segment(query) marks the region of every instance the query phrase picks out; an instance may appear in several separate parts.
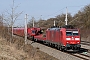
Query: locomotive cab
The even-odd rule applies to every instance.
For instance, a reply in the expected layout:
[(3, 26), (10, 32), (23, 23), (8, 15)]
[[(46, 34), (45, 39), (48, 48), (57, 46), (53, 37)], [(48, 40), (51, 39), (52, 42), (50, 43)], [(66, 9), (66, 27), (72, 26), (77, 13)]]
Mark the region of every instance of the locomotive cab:
[(81, 46), (80, 43), (81, 39), (80, 38), (80, 33), (79, 29), (74, 28), (72, 25), (66, 25), (61, 28), (62, 35), (61, 33), (62, 38), (61, 36), (62, 44), (63, 46), (61, 47), (65, 50), (79, 50)]
[(75, 50), (79, 49), (81, 47), (80, 42), (80, 34), (78, 29), (66, 29), (66, 49), (70, 49)]

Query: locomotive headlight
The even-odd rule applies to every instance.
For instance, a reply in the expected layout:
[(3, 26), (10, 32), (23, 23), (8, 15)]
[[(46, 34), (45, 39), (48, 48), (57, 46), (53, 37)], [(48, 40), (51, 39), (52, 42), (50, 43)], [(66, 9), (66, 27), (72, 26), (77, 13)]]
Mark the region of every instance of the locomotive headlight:
[(75, 38), (75, 40), (80, 40), (80, 38)]
[(68, 41), (67, 43), (69, 43)]
[(77, 43), (79, 43), (78, 41)]
[(66, 38), (66, 40), (71, 40), (71, 38)]

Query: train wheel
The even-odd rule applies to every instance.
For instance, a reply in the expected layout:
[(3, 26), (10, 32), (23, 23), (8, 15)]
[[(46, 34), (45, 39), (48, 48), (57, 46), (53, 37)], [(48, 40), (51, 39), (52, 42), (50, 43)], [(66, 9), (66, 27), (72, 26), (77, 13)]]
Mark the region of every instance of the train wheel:
[(60, 48), (60, 46), (58, 44), (57, 47), (58, 51)]
[(80, 47), (78, 47), (77, 50), (80, 51)]
[(54, 48), (55, 46), (56, 45), (52, 43), (52, 47)]
[(48, 42), (48, 46), (50, 47), (51, 45), (52, 44)]
[(34, 39), (35, 42), (37, 42), (37, 39)]
[(32, 38), (33, 42), (34, 40), (34, 35)]
[(62, 50), (61, 45), (59, 50), (61, 51)]
[(65, 51), (65, 49), (62, 45), (61, 47), (61, 51)]
[(43, 44), (45, 44), (45, 41), (43, 41)]
[(57, 44), (55, 44), (55, 49), (57, 46)]
[(51, 48), (53, 44), (51, 42), (50, 44)]

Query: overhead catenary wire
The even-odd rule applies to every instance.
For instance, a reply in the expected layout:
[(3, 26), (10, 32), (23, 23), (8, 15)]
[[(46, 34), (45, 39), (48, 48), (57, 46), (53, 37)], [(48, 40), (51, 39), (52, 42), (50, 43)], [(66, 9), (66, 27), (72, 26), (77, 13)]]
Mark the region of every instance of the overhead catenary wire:
[[(44, 18), (49, 17), (50, 16), (54, 16), (52, 15), (56, 16), (58, 12), (59, 15), (61, 11), (63, 13), (62, 11), (67, 7), (65, 7), (49, 15), (45, 16), (42, 17)], [(73, 6), (67, 6), (69, 10), (70, 7), (71, 8), (79, 7), (83, 7), (87, 5), (86, 3), (85, 5)], [(76, 13), (78, 11), (71, 11), (74, 13), (75, 12)]]

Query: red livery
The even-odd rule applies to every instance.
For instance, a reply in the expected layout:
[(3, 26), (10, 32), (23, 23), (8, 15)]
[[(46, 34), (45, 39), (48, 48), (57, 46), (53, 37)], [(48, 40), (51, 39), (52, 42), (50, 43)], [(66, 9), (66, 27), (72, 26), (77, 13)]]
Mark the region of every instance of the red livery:
[[(36, 27), (32, 28), (27, 28), (27, 37), (30, 38), (34, 36), (39, 34), (40, 32), (41, 34), (40, 30), (42, 29), (38, 28), (34, 28)], [(23, 36), (23, 38), (25, 34), (23, 33), (25, 32), (24, 29), (25, 28), (13, 28), (13, 34), (20, 35), (18, 36)]]
[(57, 28), (48, 28), (46, 31), (46, 36), (45, 34), (43, 38), (43, 34), (38, 35), (34, 36), (34, 39), (37, 40), (43, 41), (45, 43), (49, 45), (54, 46), (61, 50), (71, 50), (69, 49), (75, 50), (79, 50), (81, 46), (80, 43), (80, 33), (79, 29), (67, 28), (59, 28), (55, 27)]
[[(43, 34), (41, 28), (34, 28), (36, 27), (32, 28), (28, 28), (27, 30), (28, 38), (34, 37), (33, 38), (33, 40), (36, 41), (43, 41), (44, 43), (50, 45), (48, 46), (52, 46), (56, 47), (61, 50), (79, 50), (81, 46), (80, 43), (80, 33), (79, 29), (72, 28), (71, 26), (68, 27), (67, 25), (65, 28), (65, 26), (61, 28), (56, 27), (50, 28), (49, 27), (46, 31), (46, 34)], [(24, 28), (14, 28), (13, 30), (14, 34), (16, 34), (20, 36), (24, 36)]]
[(24, 36), (24, 28), (13, 28), (13, 34), (21, 36)]

